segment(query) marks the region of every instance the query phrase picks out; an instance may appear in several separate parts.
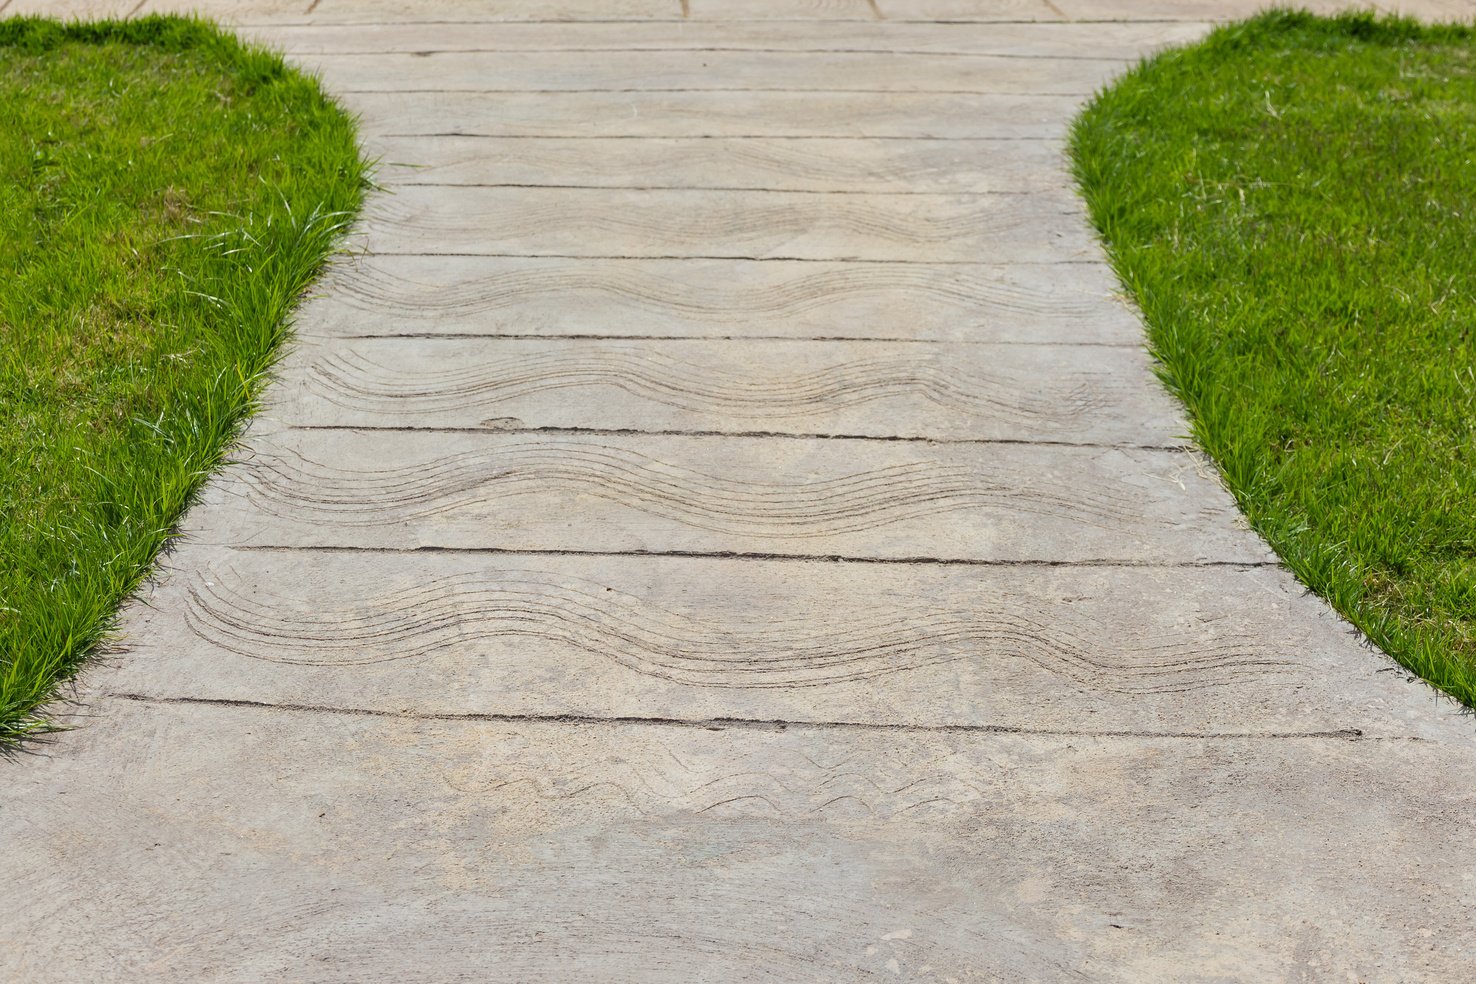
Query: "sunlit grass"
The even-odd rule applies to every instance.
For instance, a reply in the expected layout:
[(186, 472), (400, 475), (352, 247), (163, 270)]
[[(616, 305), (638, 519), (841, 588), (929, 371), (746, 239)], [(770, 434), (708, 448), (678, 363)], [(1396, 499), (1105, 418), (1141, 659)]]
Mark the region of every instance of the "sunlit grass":
[(120, 601), (137, 585), (204, 476), (214, 467), (251, 406), (288, 326), (289, 313), (359, 206), (365, 175), (351, 118), (324, 98), (314, 80), (203, 22), (181, 18), (147, 18), (135, 21), (64, 25), (37, 19), (0, 20), (0, 545), (0, 743), (49, 726), (38, 711), (104, 634)]
[(1400, 662), (1468, 704), (1476, 704), (1476, 128), (1476, 37), (1471, 29), (1355, 14), (1333, 19), (1277, 11), (1215, 31), (1204, 43), (1152, 58), (1098, 97), (1077, 122), (1072, 141), (1078, 177), (1112, 261), (1143, 311), (1164, 381), (1186, 402), (1198, 441), (1213, 456), (1249, 519), (1300, 577)]

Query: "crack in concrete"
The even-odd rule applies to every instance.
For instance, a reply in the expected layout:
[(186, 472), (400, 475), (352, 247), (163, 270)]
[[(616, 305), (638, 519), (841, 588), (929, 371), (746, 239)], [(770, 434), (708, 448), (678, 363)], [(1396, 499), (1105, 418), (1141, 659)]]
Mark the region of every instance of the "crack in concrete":
[(379, 425), (369, 424), (293, 424), (290, 429), (305, 431), (375, 431), (429, 433), (524, 434), (574, 434), (598, 436), (705, 437), (917, 443), (947, 445), (1010, 445), (1183, 453), (1195, 451), (1191, 443), (1177, 445), (1009, 438), (948, 438), (917, 435), (878, 435), (831, 433), (765, 431), (732, 431), (689, 429), (602, 428), (571, 426), (540, 426), (506, 427), (411, 425)]
[(284, 703), (225, 698), (167, 697), (107, 690), (96, 697), (159, 705), (180, 705), (251, 709), (280, 712), (313, 713), (408, 720), (506, 724), (542, 724), (598, 727), (640, 726), (719, 731), (731, 729), (777, 732), (791, 730), (833, 730), (862, 732), (991, 735), (1055, 738), (1210, 740), (1327, 740), (1351, 742), (1372, 741), (1427, 742), (1425, 738), (1409, 735), (1369, 735), (1359, 728), (1295, 731), (1199, 732), (1169, 732), (1146, 730), (1041, 729), (1007, 725), (969, 724), (924, 724), (831, 720), (762, 719), (731, 717), (681, 718), (658, 716), (605, 716), (567, 713), (563, 714), (401, 711), (290, 702)]
[(1057, 568), (1186, 569), (1222, 568), (1247, 570), (1280, 566), (1274, 558), (1262, 561), (1216, 560), (1165, 562), (1106, 559), (1093, 560), (995, 559), (912, 557), (871, 557), (836, 554), (809, 554), (750, 551), (616, 550), (506, 548), (500, 547), (454, 547), (423, 545), (411, 547), (340, 545), (236, 544), (231, 549), (247, 552), (421, 554), (435, 553), (522, 556), (623, 557), (741, 560), (929, 566)]

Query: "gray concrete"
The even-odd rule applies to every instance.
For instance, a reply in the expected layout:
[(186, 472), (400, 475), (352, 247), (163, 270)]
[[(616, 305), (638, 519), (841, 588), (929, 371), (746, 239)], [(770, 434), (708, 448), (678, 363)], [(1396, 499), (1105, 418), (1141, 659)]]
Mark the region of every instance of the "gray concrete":
[(1138, 347), (1060, 344), (922, 345), (871, 340), (861, 343), (770, 338), (760, 345), (733, 339), (620, 340), (449, 336), (425, 338), (385, 337), (302, 341), (291, 356), (274, 395), (277, 415), (300, 426), (599, 430), (895, 437), (936, 441), (1006, 441), (1183, 448), (1178, 408), (1165, 392), (1141, 385), (1148, 358)]
[(1018, 343), (1065, 342), (1140, 347), (1141, 327), (1126, 306), (1104, 302), (1114, 287), (1110, 271), (1101, 263), (1001, 265), (729, 260), (399, 255), (388, 257), (367, 256), (328, 273), (321, 296), (307, 304), (299, 321), (303, 335), (341, 337), (450, 335), (639, 338), (857, 339), (900, 342)]
[(1060, 263), (1097, 259), (1097, 246), (1082, 221), (1082, 207), (1072, 193), (1060, 188), (1028, 194), (819, 194), (803, 192), (652, 189), (407, 186), (368, 205), (363, 233), (364, 247), (376, 254), (647, 258), (684, 257), (735, 259), (961, 264), (1019, 262)]
[[(299, 340), (235, 464), (211, 484), (161, 575), (127, 611), (117, 646), (81, 680), (70, 732), (9, 762), (0, 796), (0, 980), (26, 981), (1455, 981), (1476, 959), (1476, 733), (1469, 716), (1400, 671), (1274, 564), (1185, 436), (1069, 187), (1059, 141), (1081, 97), (1124, 63), (1251, 5), (1204, 0), (488, 0), (203, 0), (200, 6), (287, 50), (362, 113), (368, 150), (386, 161), (356, 244), (299, 314)], [(138, 4), (78, 1), (68, 9), (128, 13)]]
[(894, 193), (900, 182), (916, 193), (1026, 192), (1060, 187), (1064, 165), (1058, 143), (1049, 140), (971, 141), (846, 140), (845, 155), (837, 155), (834, 140), (795, 138), (654, 138), (604, 141), (597, 157), (581, 137), (530, 139), (512, 137), (410, 136), (382, 138), (375, 143), (384, 157), (380, 177), (396, 185), (481, 186), (545, 184), (611, 188), (720, 189), (735, 191), (847, 192)]

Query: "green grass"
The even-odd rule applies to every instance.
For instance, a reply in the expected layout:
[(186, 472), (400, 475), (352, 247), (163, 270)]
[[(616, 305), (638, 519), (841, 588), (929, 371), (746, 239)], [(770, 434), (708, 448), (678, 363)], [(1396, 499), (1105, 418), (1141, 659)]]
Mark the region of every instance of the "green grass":
[(365, 176), (352, 119), (324, 98), (316, 82), (200, 20), (150, 17), (135, 21), (64, 25), (37, 19), (0, 20), (0, 532), (0, 744), (51, 727), (39, 709), (106, 633), (119, 603), (138, 584), (203, 478), (218, 463), (255, 399), (286, 330), (289, 312), (360, 205)]
[(1296, 574), (1399, 662), (1467, 704), (1476, 705), (1476, 90), (1476, 37), (1471, 29), (1355, 14), (1329, 19), (1278, 10), (1216, 31), (1201, 44), (1153, 57), (1099, 95), (1076, 122), (1071, 145), (1079, 181), (1122, 283), (1141, 306), (1162, 377), (1186, 404), (1197, 441), (1213, 457), (1250, 521)]

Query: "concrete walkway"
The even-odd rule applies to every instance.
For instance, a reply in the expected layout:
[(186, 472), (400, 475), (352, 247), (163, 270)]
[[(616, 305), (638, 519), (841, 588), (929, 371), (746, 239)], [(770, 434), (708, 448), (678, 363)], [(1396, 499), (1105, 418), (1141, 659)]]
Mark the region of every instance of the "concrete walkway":
[(359, 239), (367, 254), (341, 266), (299, 319), (300, 339), (244, 452), (190, 516), (191, 537), (126, 621), (125, 651), (85, 677), (77, 731), (2, 767), (0, 980), (29, 981), (1432, 981), (1468, 980), (1476, 953), (1476, 748), (1471, 721), (1393, 667), (1279, 570), (1183, 437), (1186, 426), (1150, 374), (1135, 316), (1120, 303), (1061, 163), (1062, 133), (1083, 98), (1141, 54), (1259, 4), (1108, 0), (430, 0), (267, 0), (203, 5), (314, 68), (363, 119), (368, 148), (387, 162)]

